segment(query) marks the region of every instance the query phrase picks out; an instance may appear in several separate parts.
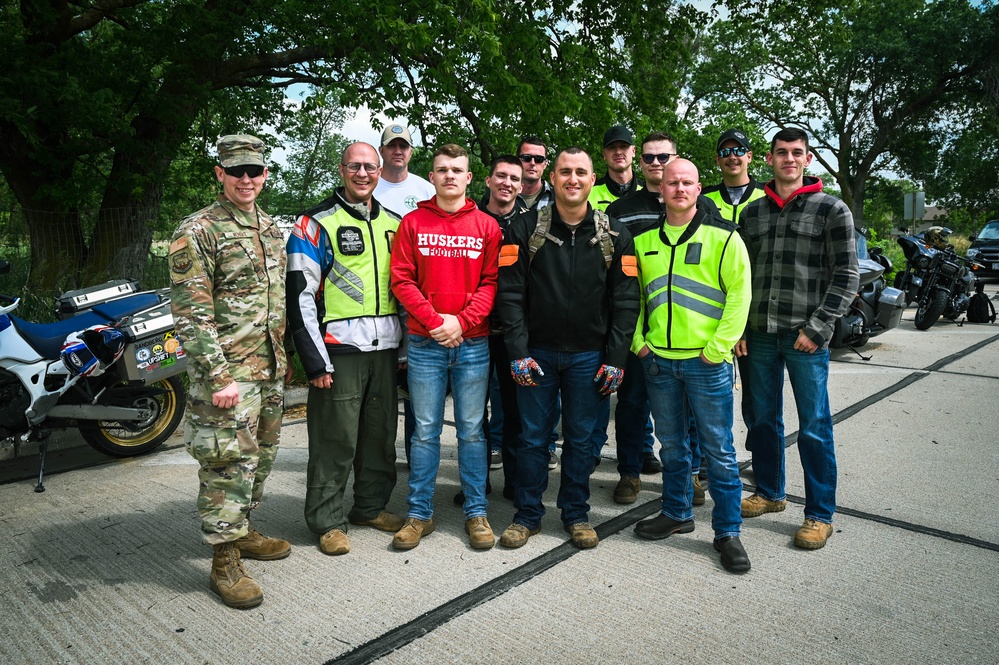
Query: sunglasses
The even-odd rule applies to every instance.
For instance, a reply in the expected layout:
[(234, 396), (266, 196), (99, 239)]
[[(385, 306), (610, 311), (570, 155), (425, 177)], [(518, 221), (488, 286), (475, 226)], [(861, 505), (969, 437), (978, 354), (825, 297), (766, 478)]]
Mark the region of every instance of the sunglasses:
[(537, 164), (542, 164), (547, 161), (547, 157), (543, 155), (520, 154), (519, 157), (520, 161), (525, 163), (529, 163), (532, 161)]
[(353, 175), (359, 172), (362, 168), (367, 173), (371, 174), (377, 172), (379, 167), (377, 164), (370, 163), (366, 163), (350, 162), (352, 163), (341, 164), (349, 174)]
[(739, 157), (746, 155), (749, 151), (747, 148), (741, 146), (737, 147), (733, 147), (725, 148), (718, 149), (717, 153), (719, 157), (725, 158), (733, 154)]
[(646, 164), (650, 165), (657, 161), (661, 164), (666, 164), (669, 160), (678, 155), (667, 153), (660, 153), (656, 154), (650, 153), (642, 153), (642, 159)]
[(238, 166), (223, 167), (224, 173), (234, 178), (241, 179), (245, 173), (250, 179), (262, 176), (265, 169), (265, 166), (255, 165), (236, 165)]

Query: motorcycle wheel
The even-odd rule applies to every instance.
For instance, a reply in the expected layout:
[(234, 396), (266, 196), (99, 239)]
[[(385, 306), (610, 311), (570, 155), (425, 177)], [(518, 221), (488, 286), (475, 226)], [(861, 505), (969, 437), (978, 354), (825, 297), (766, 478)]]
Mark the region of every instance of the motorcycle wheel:
[(97, 421), (81, 421), (78, 427), (84, 439), (93, 447), (102, 452), (115, 457), (130, 457), (151, 451), (172, 435), (182, 420), (185, 408), (186, 393), (181, 376), (176, 375), (152, 384), (166, 391), (154, 396), (139, 397), (130, 406), (135, 407), (148, 407), (153, 409), (153, 417), (141, 422)]
[(933, 294), (928, 298), (921, 301), (914, 319), (915, 327), (920, 330), (927, 330), (937, 321), (947, 306), (949, 295), (945, 290), (935, 290)]

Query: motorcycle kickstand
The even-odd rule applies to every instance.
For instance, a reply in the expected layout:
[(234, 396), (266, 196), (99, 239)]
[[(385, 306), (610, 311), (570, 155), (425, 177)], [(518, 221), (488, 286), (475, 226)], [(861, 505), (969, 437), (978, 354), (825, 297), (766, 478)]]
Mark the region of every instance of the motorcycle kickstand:
[(848, 346), (848, 348), (861, 358), (861, 359), (865, 361), (869, 361), (873, 356), (868, 356), (866, 357), (862, 355), (858, 349), (853, 346)]
[(33, 430), (24, 437), (24, 441), (37, 441), (39, 444), (39, 473), (38, 482), (34, 489), (36, 493), (44, 492), (45, 488), (43, 483), (45, 462), (48, 444), (51, 431), (42, 429), (44, 430)]

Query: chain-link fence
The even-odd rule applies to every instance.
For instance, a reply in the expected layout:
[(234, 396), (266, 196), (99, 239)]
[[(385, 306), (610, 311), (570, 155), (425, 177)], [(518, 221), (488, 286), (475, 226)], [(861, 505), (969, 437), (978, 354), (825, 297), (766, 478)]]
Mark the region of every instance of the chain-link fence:
[(35, 321), (54, 320), (54, 302), (59, 293), (122, 278), (138, 280), (143, 290), (169, 286), (167, 259), (170, 230), (156, 231), (154, 212), (143, 213), (130, 209), (114, 209), (97, 212), (56, 212), (25, 209), (16, 206), (0, 209), (0, 258), (10, 263), (10, 273), (0, 276), (0, 292), (23, 299), (17, 315)]

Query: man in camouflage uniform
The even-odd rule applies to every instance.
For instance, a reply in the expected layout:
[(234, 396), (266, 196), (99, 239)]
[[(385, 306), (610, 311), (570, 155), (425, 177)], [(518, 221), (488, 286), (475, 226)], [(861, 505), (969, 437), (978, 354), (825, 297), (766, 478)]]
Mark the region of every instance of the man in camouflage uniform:
[(267, 176), (263, 143), (251, 135), (230, 135), (218, 141), (219, 164), (214, 171), (224, 190), (215, 203), (185, 218), (174, 234), (169, 257), (173, 313), (177, 332), (189, 357), (189, 387), (185, 433), (188, 451), (201, 465), (198, 503), (204, 541), (215, 548), (209, 585), (227, 605), (240, 608), (254, 607), (264, 599), (260, 586), (245, 573), (240, 557), (269, 560), (287, 557), (291, 548), (287, 541), (264, 537), (249, 524), (248, 515), (262, 494), (264, 482), (272, 468), (278, 446), (283, 402), (283, 377), (288, 367), (284, 348), (286, 255), (283, 235), (274, 221), (254, 204)]

